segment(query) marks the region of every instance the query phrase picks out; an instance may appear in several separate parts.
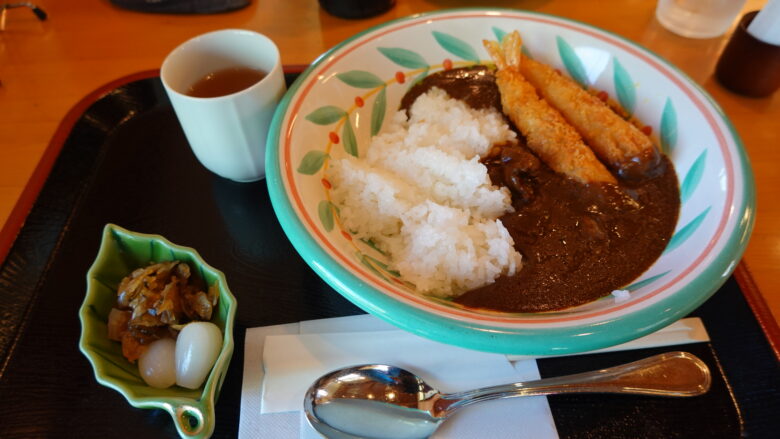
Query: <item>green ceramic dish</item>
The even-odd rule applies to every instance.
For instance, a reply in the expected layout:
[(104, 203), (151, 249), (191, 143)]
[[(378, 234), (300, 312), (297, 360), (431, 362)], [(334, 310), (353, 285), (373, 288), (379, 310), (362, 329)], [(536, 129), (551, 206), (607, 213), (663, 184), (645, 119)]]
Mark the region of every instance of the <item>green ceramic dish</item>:
[[(173, 244), (162, 236), (136, 233), (108, 223), (104, 228), (101, 246), (97, 256), (87, 275), (87, 292), (79, 313), (82, 329), (79, 346), (92, 365), (98, 382), (120, 392), (133, 407), (163, 409), (170, 414), (180, 435), (187, 438), (205, 438), (211, 435), (215, 426), (215, 416), (214, 405), (228, 368), (234, 347), (233, 328), (237, 302), (229, 290), (224, 274), (207, 264), (194, 249)], [(165, 389), (157, 389), (147, 386), (139, 374), (136, 365), (130, 363), (122, 356), (120, 343), (107, 339), (107, 325), (108, 315), (116, 300), (116, 289), (122, 278), (134, 269), (150, 263), (182, 259), (210, 285), (218, 284), (219, 304), (212, 320), (223, 332), (223, 347), (212, 370), (202, 388), (192, 390), (175, 386)]]

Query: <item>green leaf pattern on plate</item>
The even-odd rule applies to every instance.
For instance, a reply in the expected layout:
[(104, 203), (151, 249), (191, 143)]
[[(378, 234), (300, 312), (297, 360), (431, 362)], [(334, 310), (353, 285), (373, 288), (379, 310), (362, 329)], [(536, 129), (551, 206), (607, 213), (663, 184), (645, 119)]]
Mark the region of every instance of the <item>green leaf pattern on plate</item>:
[(329, 156), (324, 151), (312, 150), (307, 153), (301, 161), (297, 169), (297, 172), (307, 175), (314, 175), (321, 169), (325, 161)]
[(360, 238), (360, 241), (370, 247), (374, 250), (383, 255), (386, 256), (386, 253), (379, 248), (373, 240), (364, 238)]
[(377, 50), (393, 62), (399, 66), (411, 69), (419, 69), (428, 67), (428, 64), (424, 58), (417, 53), (407, 49), (399, 48), (385, 48), (381, 47)]
[(681, 245), (683, 243), (696, 231), (703, 221), (712, 207), (708, 207), (696, 217), (674, 234), (670, 240), (664, 252), (665, 253), (670, 252)]
[(633, 115), (636, 99), (636, 93), (634, 84), (629, 74), (620, 63), (617, 58), (614, 58), (614, 71), (613, 78), (617, 96), (619, 102), (623, 108), (629, 115)]
[(340, 73), (336, 75), (337, 78), (348, 85), (358, 88), (370, 89), (385, 85), (383, 81), (373, 73), (359, 70), (353, 70), (346, 72)]
[(695, 190), (702, 178), (706, 163), (707, 150), (705, 148), (694, 162), (688, 171), (684, 179), (680, 189), (681, 202), (684, 203), (688, 200)]
[(334, 225), (333, 211), (331, 202), (326, 200), (322, 200), (318, 205), (318, 215), (324, 229), (329, 232), (333, 229)]
[(360, 252), (357, 252), (356, 255), (362, 264), (376, 274), (386, 281), (389, 279), (371, 262), (372, 258)]
[(661, 146), (664, 153), (669, 154), (673, 151), (677, 140), (677, 120), (676, 111), (670, 98), (667, 98), (662, 114), (661, 120), (660, 131)]
[(350, 120), (348, 118), (344, 124), (342, 130), (342, 141), (344, 149), (347, 153), (355, 157), (359, 157), (358, 151), (358, 147), (356, 137)]
[(386, 87), (383, 87), (377, 95), (373, 104), (371, 118), (371, 137), (376, 136), (380, 132), (386, 113)]
[(324, 106), (317, 109), (306, 116), (305, 119), (319, 125), (329, 125), (336, 122), (347, 115), (345, 111), (335, 106)]
[(480, 59), (475, 50), (467, 43), (451, 35), (437, 31), (433, 31), (432, 33), (435, 39), (444, 50), (462, 59), (478, 63)]
[(409, 87), (410, 88), (417, 84), (427, 77), (430, 69), (430, 67), (426, 68), (410, 82)]
[(395, 277), (400, 277), (400, 272), (390, 269), (388, 265), (385, 263), (375, 258), (368, 255), (364, 255), (367, 259), (383, 269), (385, 272), (390, 274)]
[(495, 26), (491, 28), (496, 38), (496, 41), (501, 42), (506, 34), (507, 34), (507, 32)]
[(581, 61), (572, 47), (560, 36), (555, 36), (559, 54), (565, 67), (572, 78), (584, 88), (588, 87), (589, 83), (585, 69)]

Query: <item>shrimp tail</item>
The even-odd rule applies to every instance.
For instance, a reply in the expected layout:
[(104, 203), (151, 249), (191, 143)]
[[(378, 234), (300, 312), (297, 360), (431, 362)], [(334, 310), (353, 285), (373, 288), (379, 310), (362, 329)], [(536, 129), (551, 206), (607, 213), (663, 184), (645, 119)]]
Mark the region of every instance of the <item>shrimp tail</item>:
[(494, 41), (483, 41), (484, 46), (497, 66), (496, 81), (500, 92), (503, 111), (526, 138), (528, 147), (543, 161), (555, 171), (586, 184), (600, 182), (615, 184), (616, 180), (596, 157), (577, 132), (564, 118), (559, 112), (538, 96), (537, 92), (521, 73), (520, 69), (522, 41), (518, 32), (505, 35), (500, 44)]
[(518, 32), (514, 31), (504, 36), (500, 43), (496, 41), (483, 40), (483, 44), (499, 70), (504, 70), (509, 68), (519, 70), (522, 57), (521, 54), (522, 40)]

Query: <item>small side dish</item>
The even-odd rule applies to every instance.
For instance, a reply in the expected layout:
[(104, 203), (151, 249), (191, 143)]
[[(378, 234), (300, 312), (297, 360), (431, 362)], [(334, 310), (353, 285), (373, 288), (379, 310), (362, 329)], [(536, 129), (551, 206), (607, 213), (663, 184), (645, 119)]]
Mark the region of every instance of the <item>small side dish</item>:
[[(207, 438), (215, 428), (215, 402), (228, 368), (233, 351), (233, 329), (237, 302), (229, 290), (224, 274), (207, 264), (194, 249), (173, 244), (164, 237), (133, 232), (109, 223), (104, 227), (100, 250), (87, 275), (87, 292), (79, 312), (82, 328), (79, 348), (91, 363), (97, 382), (120, 392), (133, 407), (161, 409), (169, 413), (179, 434), (188, 438)], [(128, 338), (127, 349), (138, 364), (131, 363), (123, 353), (122, 343), (114, 340)], [(177, 301), (172, 296), (182, 296)]]

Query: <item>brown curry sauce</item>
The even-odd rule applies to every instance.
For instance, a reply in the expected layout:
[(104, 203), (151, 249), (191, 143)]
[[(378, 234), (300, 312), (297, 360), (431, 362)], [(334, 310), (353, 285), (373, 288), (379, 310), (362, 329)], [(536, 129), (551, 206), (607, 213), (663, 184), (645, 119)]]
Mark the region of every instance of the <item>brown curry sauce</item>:
[[(515, 247), (523, 256), (523, 267), (513, 276), (501, 276), (492, 284), (464, 293), (454, 301), (467, 307), (510, 312), (534, 312), (558, 310), (590, 302), (625, 286), (648, 269), (664, 250), (675, 228), (680, 205), (678, 182), (671, 161), (665, 156), (647, 172), (644, 179), (620, 180), (619, 186), (600, 184), (584, 185), (553, 171), (524, 146), (522, 136), (518, 132), (519, 144), (494, 148), (495, 153), (483, 159), (493, 184), (510, 188), (514, 212), (506, 214), (500, 218), (515, 242)], [(492, 71), (483, 66), (442, 71), (430, 76), (410, 89), (402, 100), (401, 107), (407, 110), (416, 98), (434, 86), (478, 109), (492, 107), (501, 112), (500, 96)]]

